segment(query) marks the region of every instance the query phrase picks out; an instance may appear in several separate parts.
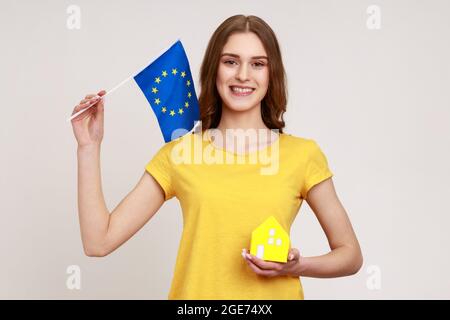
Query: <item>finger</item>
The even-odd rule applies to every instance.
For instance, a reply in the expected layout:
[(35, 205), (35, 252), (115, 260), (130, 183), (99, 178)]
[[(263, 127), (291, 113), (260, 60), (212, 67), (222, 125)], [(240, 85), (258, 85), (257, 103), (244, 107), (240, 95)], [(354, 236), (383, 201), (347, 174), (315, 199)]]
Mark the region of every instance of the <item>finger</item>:
[(84, 109), (88, 106), (84, 104), (80, 104), (74, 107), (72, 115), (83, 109)]
[(95, 105), (98, 101), (99, 100), (90, 100), (92, 101), (87, 101), (83, 103), (78, 104), (80, 105), (75, 106), (74, 111), (77, 112), (81, 110)]
[(251, 255), (247, 254), (247, 258), (249, 259), (260, 268), (266, 270), (275, 270), (279, 271), (282, 269), (282, 265), (278, 263), (272, 262), (268, 262), (258, 258), (258, 257)]
[(106, 94), (106, 90), (102, 90), (97, 93), (98, 96), (102, 96)]
[(85, 100), (85, 101), (78, 106), (82, 107), (80, 109), (88, 108), (96, 106), (100, 98), (101, 97), (96, 97), (98, 98), (93, 98)]
[(80, 106), (75, 107), (73, 111), (72, 116), (77, 113), (82, 112), (74, 118), (73, 117), (72, 121), (79, 121), (91, 116), (95, 111), (95, 106), (82, 106), (78, 105)]
[(264, 270), (260, 268), (250, 260), (246, 259), (247, 263), (252, 270), (257, 274), (261, 276), (269, 277), (273, 277), (277, 275), (277, 272), (273, 270)]
[(72, 119), (73, 122), (81, 121), (87, 118), (90, 118), (94, 113), (94, 108), (87, 110), (79, 114), (79, 115)]
[(93, 98), (97, 96), (96, 94), (89, 94), (85, 96), (85, 99), (89, 99)]
[(94, 100), (90, 101), (87, 101), (76, 106), (77, 107), (81, 110), (82, 109), (92, 106), (96, 105), (98, 102), (98, 100)]
[(102, 97), (96, 95), (96, 96), (89, 98), (84, 99), (80, 101), (80, 104), (84, 104), (90, 102), (92, 102), (96, 100), (98, 100)]
[(73, 110), (72, 115), (73, 115), (78, 112), (85, 109), (88, 109), (83, 112), (79, 114), (81, 115), (79, 116), (86, 114), (91, 113), (95, 110), (95, 106), (89, 106), (77, 105)]
[(100, 98), (95, 107), (94, 105), (94, 108), (96, 108), (95, 113), (95, 117), (101, 121), (99, 122), (103, 122), (104, 118), (104, 103), (103, 98)]
[(297, 260), (300, 258), (300, 254), (298, 249), (294, 248), (291, 248), (289, 251), (288, 257), (288, 261)]

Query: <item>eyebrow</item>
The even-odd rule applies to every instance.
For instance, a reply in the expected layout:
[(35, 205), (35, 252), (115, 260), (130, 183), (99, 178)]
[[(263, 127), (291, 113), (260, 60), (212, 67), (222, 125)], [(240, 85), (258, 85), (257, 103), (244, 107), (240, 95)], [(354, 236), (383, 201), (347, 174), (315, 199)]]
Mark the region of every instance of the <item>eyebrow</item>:
[[(237, 58), (240, 58), (240, 56), (236, 54), (230, 53), (224, 53), (220, 56), (222, 57), (225, 56), (229, 56)], [(250, 58), (253, 59), (264, 59), (268, 60), (268, 57), (266, 56), (254, 56)]]

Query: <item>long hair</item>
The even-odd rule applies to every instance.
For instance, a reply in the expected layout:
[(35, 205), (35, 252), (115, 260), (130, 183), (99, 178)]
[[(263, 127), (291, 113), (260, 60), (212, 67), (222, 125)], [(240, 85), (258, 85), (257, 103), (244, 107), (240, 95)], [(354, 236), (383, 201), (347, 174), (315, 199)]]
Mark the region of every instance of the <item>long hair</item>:
[(269, 25), (259, 17), (253, 16), (235, 15), (225, 20), (214, 32), (208, 44), (200, 70), (200, 80), (201, 92), (199, 97), (200, 117), (202, 124), (202, 131), (212, 128), (217, 128), (221, 118), (222, 110), (222, 102), (216, 86), (216, 80), (221, 53), (228, 39), (232, 34), (244, 32), (252, 32), (256, 34), (261, 41), (268, 55), (269, 79), (269, 83), (267, 92), (261, 103), (261, 114), (264, 124), (270, 129), (278, 129), (281, 134), (285, 124), (282, 115), (286, 112), (287, 96), (287, 82), (279, 45), (275, 34)]

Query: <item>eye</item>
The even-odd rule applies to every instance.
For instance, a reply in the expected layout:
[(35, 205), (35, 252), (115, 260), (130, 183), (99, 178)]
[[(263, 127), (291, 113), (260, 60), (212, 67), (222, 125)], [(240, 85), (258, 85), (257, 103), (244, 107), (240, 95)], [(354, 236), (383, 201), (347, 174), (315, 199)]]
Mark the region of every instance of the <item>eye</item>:
[(232, 60), (228, 60), (224, 61), (225, 64), (229, 64), (232, 65), (236, 62)]
[(254, 65), (259, 68), (265, 66), (265, 64), (261, 62), (255, 62)]

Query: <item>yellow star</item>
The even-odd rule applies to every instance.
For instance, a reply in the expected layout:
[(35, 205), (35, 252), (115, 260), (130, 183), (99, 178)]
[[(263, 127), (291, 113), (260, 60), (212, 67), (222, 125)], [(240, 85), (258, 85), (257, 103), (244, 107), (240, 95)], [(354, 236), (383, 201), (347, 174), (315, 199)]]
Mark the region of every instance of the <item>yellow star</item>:
[(191, 83), (190, 80), (187, 80), (186, 85), (189, 86), (190, 86)]
[(161, 82), (160, 77), (156, 77), (155, 80), (156, 83), (159, 84)]
[(153, 87), (152, 90), (152, 92), (156, 94), (158, 91), (159, 90), (155, 87)]
[(191, 98), (191, 94), (192, 93), (188, 92), (188, 98)]
[(158, 98), (157, 98), (154, 100), (157, 105), (160, 103), (160, 99)]
[(186, 108), (189, 107), (189, 103), (187, 102), (185, 102), (185, 106)]
[(164, 70), (162, 73), (162, 76), (166, 77), (168, 75), (167, 71)]
[(181, 114), (183, 114), (184, 110), (180, 108), (178, 113)]
[(172, 74), (175, 75), (178, 73), (177, 69), (175, 68), (173, 69), (172, 70)]
[(182, 72), (181, 73), (181, 77), (183, 77), (183, 79), (186, 75), (186, 72), (184, 71)]
[(162, 107), (162, 110), (161, 110), (164, 114), (167, 110), (166, 107)]
[(174, 116), (175, 114), (174, 110), (171, 110), (170, 113), (171, 116)]

